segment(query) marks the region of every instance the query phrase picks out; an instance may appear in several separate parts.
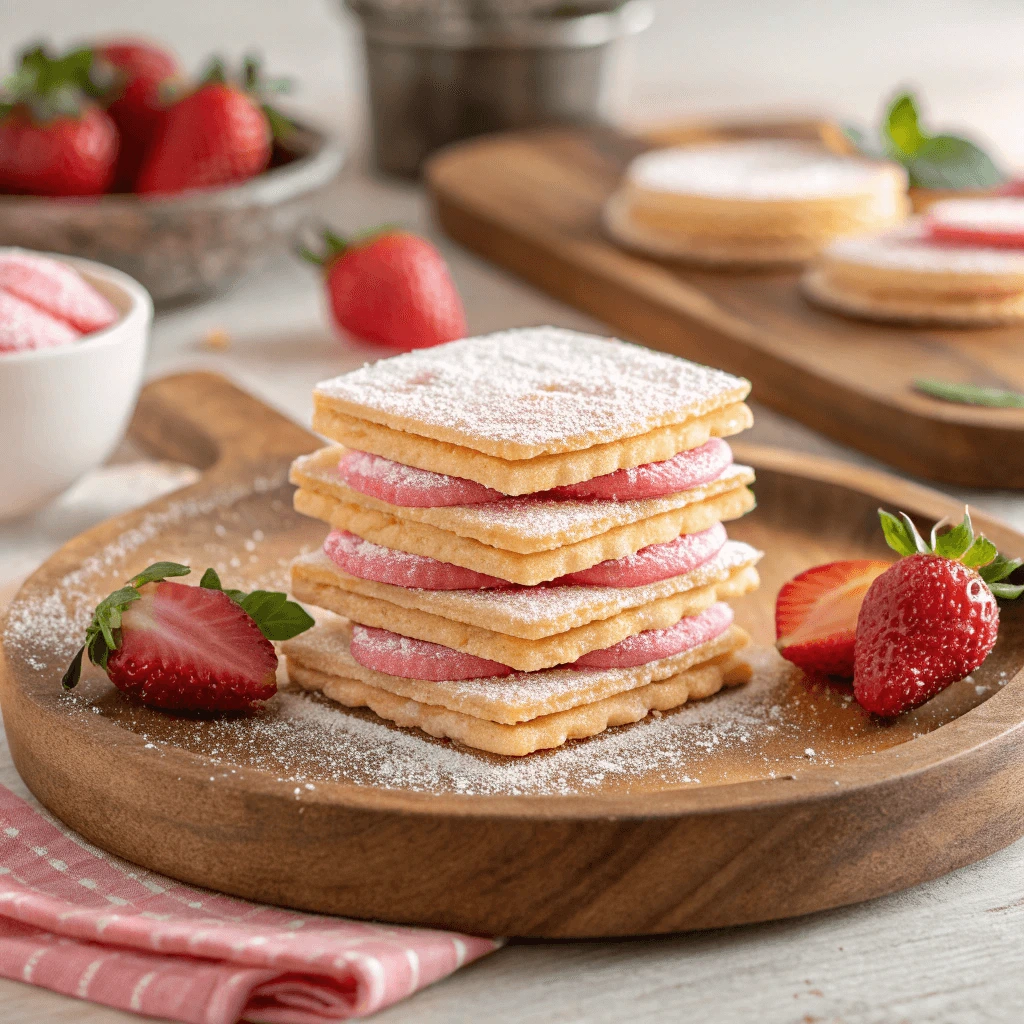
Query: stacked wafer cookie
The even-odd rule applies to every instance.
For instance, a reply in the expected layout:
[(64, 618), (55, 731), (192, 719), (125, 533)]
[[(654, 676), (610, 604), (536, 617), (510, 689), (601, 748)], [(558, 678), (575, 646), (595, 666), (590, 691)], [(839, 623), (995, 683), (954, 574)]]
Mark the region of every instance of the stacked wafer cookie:
[(753, 508), (752, 470), (734, 464), (725, 438), (749, 427), (748, 383), (725, 373), (620, 342), (553, 328), (530, 328), (465, 340), (389, 359), (321, 384), (314, 392), (314, 429), (338, 443), (294, 462), (295, 508), (332, 526), (323, 550), (301, 557), (292, 567), (295, 598), (337, 614), (285, 645), (291, 679), (349, 706), (368, 706), (383, 718), (495, 754), (523, 755), (637, 720), (749, 678), (740, 651), (748, 640), (725, 601), (756, 588), (759, 551), (727, 538), (723, 524)]

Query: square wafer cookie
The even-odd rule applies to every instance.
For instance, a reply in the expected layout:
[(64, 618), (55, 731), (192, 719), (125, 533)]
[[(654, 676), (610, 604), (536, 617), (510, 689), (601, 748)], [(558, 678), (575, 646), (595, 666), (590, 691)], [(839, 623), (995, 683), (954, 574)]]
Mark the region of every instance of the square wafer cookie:
[(619, 470), (666, 460), (680, 452), (699, 447), (712, 437), (730, 437), (752, 426), (752, 412), (743, 402), (736, 402), (705, 414), (631, 437), (594, 445), (586, 449), (517, 460), (503, 459), (454, 444), (420, 436), (339, 413), (322, 405), (315, 407), (312, 427), (319, 433), (350, 448), (375, 454), (401, 464), (476, 481), (508, 495), (523, 495), (587, 480)]
[(292, 587), (301, 589), (314, 584), (384, 601), (402, 607), (527, 640), (552, 636), (679, 593), (726, 582), (742, 570), (756, 565), (763, 553), (742, 542), (728, 541), (714, 557), (689, 573), (634, 587), (568, 585), (479, 590), (428, 590), (405, 587), (358, 578), (342, 570), (321, 550), (300, 557), (292, 564)]
[(514, 724), (588, 704), (671, 677), (713, 659), (735, 653), (750, 641), (744, 629), (735, 625), (715, 639), (684, 652), (632, 668), (588, 669), (555, 668), (543, 671), (521, 672), (502, 677), (451, 681), (437, 681), (410, 679), (379, 672), (361, 665), (349, 652), (352, 624), (342, 617), (320, 614), (315, 628), (281, 645), (288, 660), (289, 674), (297, 665), (326, 675), (357, 680), (401, 697), (445, 708), (468, 716), (503, 724)]
[(592, 651), (608, 648), (629, 636), (648, 630), (669, 628), (686, 616), (699, 614), (718, 601), (741, 597), (758, 587), (759, 579), (755, 568), (749, 566), (732, 570), (724, 579), (665, 596), (547, 637), (526, 639), (352, 592), (297, 576), (291, 581), (295, 599), (338, 613), (364, 625), (386, 629), (405, 636), (434, 643), (501, 663), (521, 671), (530, 672), (570, 663)]
[(289, 477), (293, 484), (348, 506), (356, 506), (381, 513), (388, 518), (422, 524), (494, 547), (525, 554), (564, 547), (622, 526), (643, 521), (753, 483), (754, 472), (749, 466), (728, 465), (718, 478), (695, 487), (656, 498), (617, 501), (558, 499), (539, 496), (511, 497), (504, 500), (467, 505), (436, 507), (416, 507), (398, 506), (349, 488), (340, 478), (337, 466), (346, 449), (334, 446), (295, 459)]
[(380, 361), (316, 386), (313, 406), (509, 460), (583, 450), (592, 446), (639, 435), (741, 402), (751, 390), (749, 382), (718, 370), (612, 339), (551, 327), (510, 330), (417, 351)]

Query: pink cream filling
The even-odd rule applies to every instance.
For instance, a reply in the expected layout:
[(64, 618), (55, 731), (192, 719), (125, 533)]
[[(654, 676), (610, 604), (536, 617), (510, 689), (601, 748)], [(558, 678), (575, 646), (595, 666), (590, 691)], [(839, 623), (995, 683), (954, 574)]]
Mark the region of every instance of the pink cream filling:
[[(345, 453), (339, 463), (338, 472), (345, 484), (360, 493), (402, 507), (441, 507), (522, 499), (508, 496), (474, 481), (407, 466), (369, 453), (353, 450)], [(659, 497), (691, 488), (716, 479), (732, 462), (732, 452), (727, 443), (720, 438), (713, 438), (698, 448), (679, 453), (668, 460), (620, 470), (579, 483), (554, 488), (534, 495), (543, 499), (604, 500), (623, 501)]]
[[(398, 677), (434, 681), (450, 681), (504, 677), (515, 671), (506, 665), (437, 644), (408, 637), (383, 629), (354, 624), (349, 652), (362, 667)], [(606, 649), (591, 652), (563, 668), (586, 669), (633, 668), (682, 653), (709, 642), (724, 633), (733, 623), (733, 611), (729, 605), (719, 602), (699, 614), (683, 618), (672, 627), (646, 631), (633, 635)]]
[[(406, 588), (432, 590), (486, 589), (508, 588), (516, 585), (504, 580), (432, 558), (385, 547), (366, 540), (346, 531), (333, 530), (324, 541), (324, 553), (344, 571), (359, 578)], [(543, 586), (578, 585), (628, 587), (640, 586), (690, 572), (704, 564), (719, 552), (727, 539), (725, 527), (719, 523), (700, 533), (681, 535), (672, 541), (648, 546), (632, 554), (600, 563), (587, 569), (559, 577)]]

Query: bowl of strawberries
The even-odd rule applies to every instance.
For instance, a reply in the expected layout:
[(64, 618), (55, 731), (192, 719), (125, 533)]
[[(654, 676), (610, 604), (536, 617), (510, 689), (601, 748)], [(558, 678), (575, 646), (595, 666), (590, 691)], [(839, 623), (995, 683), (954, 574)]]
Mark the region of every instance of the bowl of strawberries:
[(24, 51), (0, 98), (0, 244), (84, 257), (120, 269), (143, 284), (157, 302), (209, 295), (223, 289), (293, 239), (316, 193), (336, 176), (344, 160), (340, 144), (326, 134), (284, 116), (270, 101), (286, 84), (264, 76), (256, 59), (248, 56), (235, 72), (216, 59), (194, 80), (185, 75), (176, 57), (161, 46), (137, 40), (119, 40), (78, 48), (57, 56), (38, 45)]

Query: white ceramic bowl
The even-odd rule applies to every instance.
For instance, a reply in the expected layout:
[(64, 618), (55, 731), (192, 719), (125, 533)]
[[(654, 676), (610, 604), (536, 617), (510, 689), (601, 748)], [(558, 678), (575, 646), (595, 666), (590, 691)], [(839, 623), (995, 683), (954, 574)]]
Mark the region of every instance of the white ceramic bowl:
[(0, 354), (0, 520), (12, 518), (45, 504), (107, 458), (123, 436), (141, 384), (153, 313), (151, 296), (139, 283), (119, 271), (90, 261), (61, 256), (52, 257), (73, 266), (123, 314), (113, 326), (65, 346), (13, 354)]

